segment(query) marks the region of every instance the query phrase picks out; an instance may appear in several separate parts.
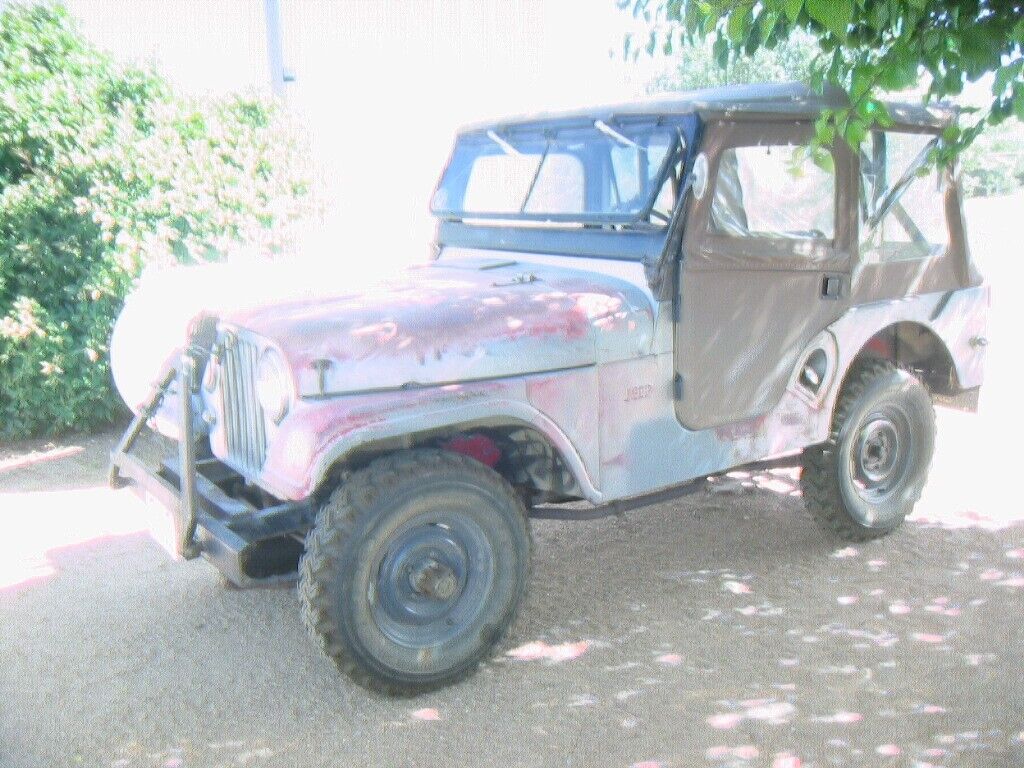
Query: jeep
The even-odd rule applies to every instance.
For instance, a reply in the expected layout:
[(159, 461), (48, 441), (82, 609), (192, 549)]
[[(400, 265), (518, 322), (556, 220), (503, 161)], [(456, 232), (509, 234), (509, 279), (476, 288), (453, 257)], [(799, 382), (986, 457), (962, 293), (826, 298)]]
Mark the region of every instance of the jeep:
[[(798, 468), (809, 516), (838, 537), (858, 541), (883, 536), (902, 524), (922, 492), (934, 450), (935, 398), (971, 405), (981, 385), (989, 291), (969, 257), (956, 179), (935, 151), (955, 113), (934, 107), (890, 104), (891, 125), (871, 131), (858, 151), (841, 141), (815, 149), (815, 120), (840, 97), (792, 85), (765, 85), (681, 93), (622, 105), (532, 116), (472, 126), (460, 131), (430, 204), (438, 225), (431, 259), (363, 291), (320, 285), (318, 299), (289, 298), (195, 317), (112, 456), (111, 483), (131, 486), (170, 515), (176, 555), (207, 558), (239, 587), (297, 578), (303, 621), (324, 652), (357, 683), (394, 693), (415, 693), (451, 683), (472, 672), (509, 630), (530, 580), (530, 518), (594, 519), (705, 488), (710, 479), (736, 469)], [(177, 441), (172, 454), (155, 467), (131, 450), (148, 424)]]

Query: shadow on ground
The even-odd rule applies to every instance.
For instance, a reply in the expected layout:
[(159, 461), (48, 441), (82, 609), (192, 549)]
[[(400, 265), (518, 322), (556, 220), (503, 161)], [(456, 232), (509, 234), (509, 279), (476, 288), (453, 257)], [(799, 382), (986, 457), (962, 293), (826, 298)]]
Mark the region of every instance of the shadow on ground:
[[(1024, 562), (1024, 529), (963, 508), (939, 515), (949, 495), (932, 493), (919, 521), (884, 541), (848, 548), (821, 535), (804, 513), (791, 478), (782, 473), (752, 478), (760, 487), (690, 498), (592, 524), (535, 522), (536, 555), (530, 595), (505, 651), (537, 640), (586, 650), (561, 663), (500, 657), (460, 686), (412, 700), (393, 700), (369, 694), (341, 678), (305, 637), (291, 589), (231, 591), (207, 563), (172, 563), (147, 537), (135, 496), (103, 488), (104, 458), (115, 434), (48, 447), (54, 457), (2, 471), (0, 489), (6, 528), (21, 533), (6, 540), (7, 586), (0, 591), (6, 672), (0, 679), (0, 751), (5, 766), (141, 766), (444, 765), (469, 754), (478, 765), (630, 765), (647, 760), (666, 765), (786, 765), (791, 755), (807, 765), (1006, 765), (1024, 762), (1019, 676), (1024, 641), (1017, 629)], [(19, 558), (43, 569), (20, 579), (10, 569)]]

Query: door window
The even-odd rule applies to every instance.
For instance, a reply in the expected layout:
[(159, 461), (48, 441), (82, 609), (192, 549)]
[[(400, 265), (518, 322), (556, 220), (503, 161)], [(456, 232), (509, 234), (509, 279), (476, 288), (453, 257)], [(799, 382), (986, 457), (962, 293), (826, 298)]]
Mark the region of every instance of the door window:
[(832, 240), (835, 229), (835, 170), (817, 165), (804, 146), (780, 144), (736, 147), (724, 150), (720, 157), (711, 214), (711, 227), (714, 234), (735, 237), (804, 240)]

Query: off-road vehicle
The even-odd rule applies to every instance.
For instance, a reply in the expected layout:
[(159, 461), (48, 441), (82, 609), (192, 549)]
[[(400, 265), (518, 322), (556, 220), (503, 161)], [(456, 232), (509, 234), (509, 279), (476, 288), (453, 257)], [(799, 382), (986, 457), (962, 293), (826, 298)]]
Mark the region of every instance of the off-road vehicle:
[[(319, 299), (272, 302), (223, 314), (198, 316), (113, 456), (112, 482), (132, 485), (171, 512), (179, 555), (206, 557), (238, 586), (295, 577), (307, 628), (338, 666), (360, 683), (394, 692), (417, 692), (458, 680), (490, 654), (512, 622), (530, 579), (530, 517), (587, 519), (687, 493), (732, 468), (800, 467), (803, 495), (812, 518), (840, 537), (863, 541), (897, 529), (919, 499), (933, 454), (933, 398), (969, 399), (981, 384), (989, 291), (970, 261), (955, 176), (930, 159), (951, 114), (918, 106), (890, 105), (893, 126), (872, 132), (857, 152), (841, 141), (823, 153), (809, 150), (817, 116), (836, 102), (797, 85), (728, 88), (472, 126), (459, 134), (430, 206), (438, 222), (434, 258), (368, 290), (319, 285)], [(129, 450), (147, 423), (178, 440), (176, 453), (152, 469)]]

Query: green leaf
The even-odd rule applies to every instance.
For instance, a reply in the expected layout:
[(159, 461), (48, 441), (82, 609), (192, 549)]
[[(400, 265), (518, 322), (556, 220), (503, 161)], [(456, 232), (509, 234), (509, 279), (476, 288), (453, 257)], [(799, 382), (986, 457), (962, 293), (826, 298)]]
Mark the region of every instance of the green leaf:
[(737, 44), (742, 43), (745, 39), (750, 28), (752, 11), (750, 7), (732, 11), (728, 18), (726, 30), (728, 38), (732, 43)]
[(853, 0), (807, 0), (806, 5), (807, 11), (810, 16), (838, 38), (845, 39), (848, 28), (853, 19), (854, 9)]
[(800, 13), (804, 6), (804, 0), (782, 0), (782, 4), (783, 10), (791, 23), (796, 23)]

